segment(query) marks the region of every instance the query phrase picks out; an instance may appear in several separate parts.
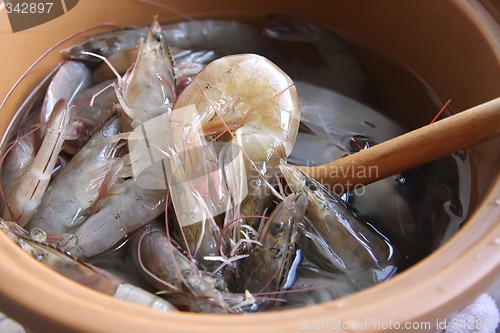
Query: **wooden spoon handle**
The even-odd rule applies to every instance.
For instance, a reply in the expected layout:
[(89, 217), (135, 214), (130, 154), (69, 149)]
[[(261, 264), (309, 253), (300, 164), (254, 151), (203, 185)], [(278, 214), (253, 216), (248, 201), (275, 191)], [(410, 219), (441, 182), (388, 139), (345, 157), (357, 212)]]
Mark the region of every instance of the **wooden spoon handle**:
[(316, 167), (298, 167), (310, 176), (327, 185), (334, 191), (340, 193), (353, 189), (410, 169), (497, 136), (500, 134), (500, 97), (492, 100), (449, 117), (407, 133), (346, 157)]

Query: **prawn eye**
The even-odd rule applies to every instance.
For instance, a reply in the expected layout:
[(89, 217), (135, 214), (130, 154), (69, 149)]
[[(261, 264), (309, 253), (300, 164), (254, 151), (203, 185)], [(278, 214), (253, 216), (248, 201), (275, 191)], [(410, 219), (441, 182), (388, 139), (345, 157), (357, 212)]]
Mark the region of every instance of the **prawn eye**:
[(36, 253), (38, 254), (34, 255), (35, 259), (38, 261), (42, 262), (46, 260), (47, 258), (47, 254), (45, 253)]
[(162, 33), (158, 31), (154, 33), (152, 37), (158, 42), (161, 42), (162, 40)]
[(280, 234), (284, 229), (284, 223), (279, 221), (278, 221), (274, 223), (270, 226), (270, 230), (271, 235), (276, 236)]
[(305, 184), (311, 191), (315, 191), (317, 190), (317, 186), (314, 181), (308, 178), (307, 180), (306, 178)]
[(276, 257), (279, 257), (280, 256), (282, 251), (281, 250), (279, 247), (274, 246), (270, 248), (271, 253)]

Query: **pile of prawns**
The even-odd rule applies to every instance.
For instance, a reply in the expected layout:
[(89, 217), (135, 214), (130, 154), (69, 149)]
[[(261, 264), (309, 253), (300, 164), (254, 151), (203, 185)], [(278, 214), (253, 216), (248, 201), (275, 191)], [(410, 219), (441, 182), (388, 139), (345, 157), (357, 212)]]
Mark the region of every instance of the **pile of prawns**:
[[(53, 71), (37, 88), (47, 90), (40, 113), (29, 113), (2, 161), (2, 192), (5, 200), (0, 227), (28, 253), (62, 274), (115, 297), (169, 311), (237, 313), (281, 308), (300, 293), (329, 292), (334, 297), (364, 288), (395, 274), (394, 249), (385, 238), (358, 218), (341, 200), (316, 181), (287, 164), (300, 125), (300, 107), (296, 89), (290, 77), (265, 57), (253, 53), (227, 54), (227, 40), (214, 37), (206, 31), (247, 29), (241, 24), (210, 20), (161, 26), (155, 19), (150, 28), (125, 29), (90, 37), (88, 41), (62, 52), (69, 59)], [(127, 254), (126, 266), (134, 281), (127, 281), (92, 265), (92, 259), (109, 253)], [(191, 32), (196, 25), (204, 25), (202, 37)], [(30, 107), (39, 102), (34, 93), (26, 102)], [(208, 39), (214, 51), (202, 50)]]

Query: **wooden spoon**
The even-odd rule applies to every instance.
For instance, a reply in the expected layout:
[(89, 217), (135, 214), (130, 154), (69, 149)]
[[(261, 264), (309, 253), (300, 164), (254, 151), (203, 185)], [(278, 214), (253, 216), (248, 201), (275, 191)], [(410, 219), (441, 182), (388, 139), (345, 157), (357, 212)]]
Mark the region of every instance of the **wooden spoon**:
[(332, 190), (338, 193), (342, 193), (413, 168), (449, 154), (495, 137), (500, 134), (500, 97), (402, 135), (346, 157), (318, 166), (311, 167), (299, 166), (296, 167), (327, 186)]

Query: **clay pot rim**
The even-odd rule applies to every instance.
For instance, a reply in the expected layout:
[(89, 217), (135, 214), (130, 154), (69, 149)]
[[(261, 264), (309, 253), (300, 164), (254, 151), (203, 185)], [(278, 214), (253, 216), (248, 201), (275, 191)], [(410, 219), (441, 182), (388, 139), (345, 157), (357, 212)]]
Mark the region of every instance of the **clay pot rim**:
[[(387, 323), (391, 321), (410, 322), (427, 321), (435, 324), (436, 318), (443, 319), (458, 309), (468, 304), (482, 291), (492, 284), (500, 276), (500, 227), (499, 221), (500, 176), (497, 175), (482, 202), (462, 230), (440, 249), (409, 269), (388, 281), (353, 295), (330, 302), (309, 307), (270, 313), (227, 316), (185, 313), (166, 313), (119, 301), (84, 287), (61, 276), (34, 260), (15, 245), (4, 233), (0, 233), (0, 263), (9, 270), (3, 269), (0, 287), (0, 306), (5, 313), (20, 321), (27, 320), (31, 326), (38, 320), (51, 321), (49, 325), (65, 327), (77, 331), (114, 331), (119, 325), (124, 331), (163, 331), (167, 328), (177, 331), (202, 330), (206, 332), (268, 330), (297, 330), (300, 319), (322, 322), (337, 319), (345, 321), (367, 319)], [(487, 39), (496, 54), (500, 64), (500, 39), (497, 28), (484, 12), (461, 1), (454, 0), (455, 5), (463, 9)]]

